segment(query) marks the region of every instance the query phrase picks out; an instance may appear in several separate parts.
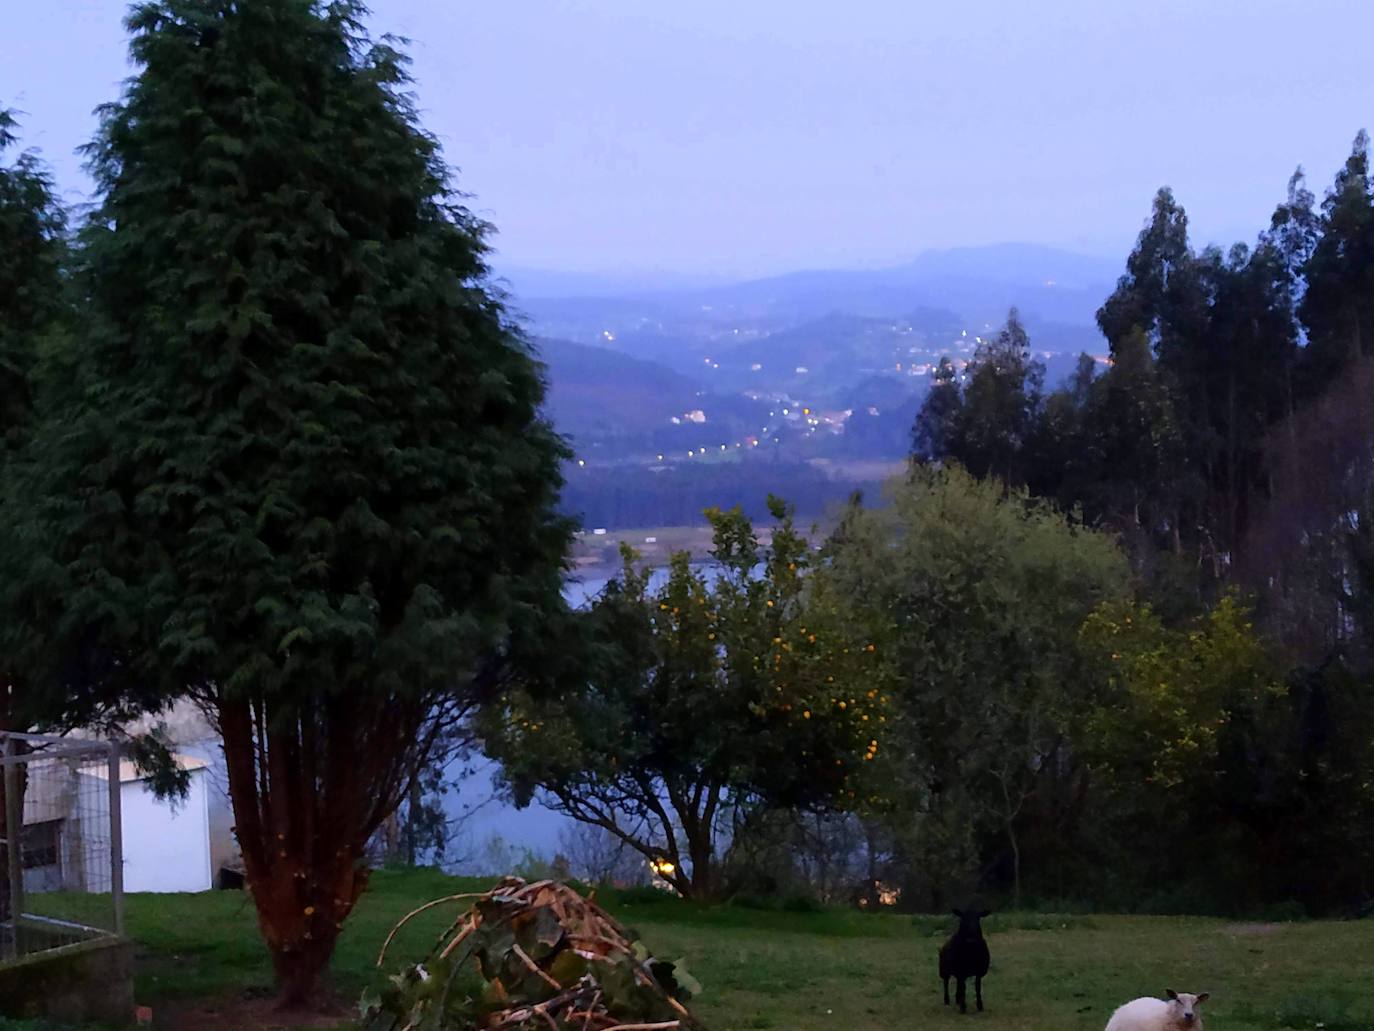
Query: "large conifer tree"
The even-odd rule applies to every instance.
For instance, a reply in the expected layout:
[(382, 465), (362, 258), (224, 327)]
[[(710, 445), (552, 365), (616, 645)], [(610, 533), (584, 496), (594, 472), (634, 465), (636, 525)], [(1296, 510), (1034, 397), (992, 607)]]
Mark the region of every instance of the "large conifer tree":
[[(26, 458), (34, 417), (34, 371), (45, 342), (61, 323), (65, 294), (62, 265), (65, 253), (66, 215), (57, 201), (50, 173), (33, 152), (21, 152), (11, 163), (3, 160), (17, 141), (15, 116), (0, 108), (0, 529), (0, 597), (9, 602), (14, 578), (11, 562), (19, 551), (16, 527), (21, 489), (18, 484)], [(20, 703), (19, 643), (12, 620), (0, 618), (0, 729), (26, 729)]]
[(539, 370), (485, 282), (483, 227), (457, 202), (434, 140), (418, 128), (400, 53), (367, 37), (354, 0), (158, 0), (136, 6), (127, 19), (136, 71), (118, 102), (107, 106), (89, 155), (101, 198), (84, 235), (79, 276), (87, 322), (73, 375), (55, 402), (44, 490), (57, 535), (58, 626), (100, 644), (112, 677), (201, 700), (222, 731), (235, 817), (248, 880), (286, 1005), (312, 1001), (342, 924), (365, 885), (364, 850), (370, 835), (395, 807), (444, 723), (498, 679), (513, 646), (557, 600), (569, 527), (553, 513), (564, 447), (537, 412), (543, 393)]
[[(52, 328), (62, 308), (63, 294), (61, 272), (66, 216), (56, 200), (50, 173), (32, 152), (23, 152), (10, 164), (0, 163), (0, 443), (7, 452), (15, 448), (32, 413), (31, 371), (39, 352), (39, 337)], [(17, 143), (16, 120), (12, 113), (0, 108), (0, 158)]]

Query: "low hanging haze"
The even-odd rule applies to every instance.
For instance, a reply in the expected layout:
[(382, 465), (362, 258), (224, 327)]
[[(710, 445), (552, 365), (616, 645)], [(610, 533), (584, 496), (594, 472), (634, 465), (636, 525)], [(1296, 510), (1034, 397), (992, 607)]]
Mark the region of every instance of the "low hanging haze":
[[(930, 248), (1027, 241), (1123, 258), (1161, 185), (1171, 185), (1190, 214), (1196, 245), (1254, 240), (1300, 162), (1320, 197), (1361, 126), (1374, 122), (1374, 88), (1368, 75), (1374, 8), (1367, 0), (971, 0), (826, 0), (503, 0), (373, 0), (370, 27), (407, 37), (424, 125), (440, 138), (474, 209), (497, 225), (498, 267), (739, 277), (799, 269), (891, 265)], [(121, 0), (3, 0), (0, 21), (0, 105), (21, 110), (23, 140), (53, 164), (68, 200), (81, 200), (90, 186), (73, 151), (93, 134), (95, 105), (113, 98), (128, 69)]]

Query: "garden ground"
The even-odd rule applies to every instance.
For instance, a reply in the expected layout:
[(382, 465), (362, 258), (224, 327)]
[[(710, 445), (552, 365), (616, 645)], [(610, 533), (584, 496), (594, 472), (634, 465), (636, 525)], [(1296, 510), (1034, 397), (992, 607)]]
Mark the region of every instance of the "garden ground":
[[(1304, 1028), (1325, 1031), (1374, 1031), (1374, 920), (1261, 924), (1188, 917), (997, 914), (985, 921), (994, 967), (985, 983), (986, 1012), (965, 1018), (942, 1006), (935, 970), (936, 948), (953, 923), (949, 918), (841, 911), (791, 912), (728, 906), (705, 908), (637, 893), (600, 899), (662, 958), (682, 958), (706, 990), (693, 1007), (712, 1031), (776, 1028), (791, 1031), (970, 1028), (992, 1031), (1100, 1031), (1113, 1007), (1137, 995), (1162, 993), (1165, 987), (1213, 993), (1206, 1010), (1208, 1030)], [(128, 932), (140, 946), (136, 990), (139, 1003), (153, 1008), (155, 1027), (208, 1031), (270, 1027), (270, 966), (257, 936), (252, 904), (241, 892), (217, 892), (198, 895), (133, 895), (127, 903)], [(487, 882), (453, 879), (431, 871), (379, 871), (350, 921), (335, 955), (333, 983), (339, 997), (351, 1003), (378, 977), (373, 967), (379, 945), (397, 918), (432, 897), (490, 886)], [(411, 922), (398, 939), (387, 967), (420, 957), (455, 914), (437, 909)]]

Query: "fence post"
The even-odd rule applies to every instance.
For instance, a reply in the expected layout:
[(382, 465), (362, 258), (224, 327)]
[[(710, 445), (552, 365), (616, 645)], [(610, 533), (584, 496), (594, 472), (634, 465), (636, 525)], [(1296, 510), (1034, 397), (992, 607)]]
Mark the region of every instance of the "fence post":
[(5, 838), (10, 910), (9, 916), (11, 927), (15, 957), (23, 956), (20, 919), (24, 908), (22, 850), (22, 801), (19, 790), (19, 776), (17, 739), (6, 734), (4, 744)]
[(108, 776), (110, 819), (110, 842), (111, 888), (115, 934), (122, 937), (124, 933), (124, 899), (122, 838), (120, 748), (117, 742), (111, 741), (109, 745)]

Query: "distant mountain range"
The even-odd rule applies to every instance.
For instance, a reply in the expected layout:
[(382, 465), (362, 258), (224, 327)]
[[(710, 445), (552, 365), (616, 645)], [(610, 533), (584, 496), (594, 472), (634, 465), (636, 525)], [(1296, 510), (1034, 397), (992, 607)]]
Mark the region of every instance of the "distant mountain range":
[(944, 355), (967, 361), (981, 337), (996, 330), (1012, 306), (1018, 307), (1052, 386), (1071, 371), (1079, 354), (1106, 351), (1093, 317), (1121, 271), (1119, 262), (1038, 245), (1008, 244), (928, 252), (903, 265), (875, 269), (806, 271), (737, 283), (655, 272), (609, 276), (506, 269), (511, 305), (535, 338), (551, 384), (547, 410), (580, 451), (596, 459), (653, 461), (659, 453), (683, 458), (704, 448), (733, 450), (753, 435), (782, 450), (788, 459), (833, 456), (858, 445), (810, 423), (777, 425), (787, 401), (832, 413), (852, 411), (862, 414), (865, 458), (904, 448), (911, 414), (929, 386), (929, 369)]
[(725, 273), (684, 273), (652, 268), (597, 272), (566, 271), (495, 262), (495, 272), (517, 298), (541, 299), (659, 295), (733, 287), (756, 287), (814, 277), (830, 277), (896, 283), (932, 276), (947, 276), (1016, 284), (1052, 281), (1065, 288), (1092, 288), (1113, 283), (1122, 271), (1120, 261), (1036, 244), (1008, 243), (925, 251), (909, 262), (863, 269), (804, 271), (745, 280)]
[(513, 302), (540, 333), (609, 345), (627, 335), (675, 335), (688, 326), (703, 330), (749, 332), (795, 326), (834, 312), (885, 318), (924, 308), (956, 312), (971, 328), (997, 325), (1014, 304), (1030, 322), (1092, 325), (1094, 314), (1122, 271), (1118, 262), (1025, 243), (927, 252), (908, 264), (880, 269), (806, 271), (744, 282), (648, 291), (633, 289), (596, 292), (602, 281), (568, 279), (562, 296), (550, 292), (548, 280), (522, 291), (518, 276), (511, 280)]
[(493, 272), (514, 297), (529, 299), (581, 296), (610, 296), (691, 290), (722, 286), (737, 282), (738, 278), (726, 274), (680, 273), (651, 269), (610, 272), (573, 272), (504, 264), (498, 261)]

